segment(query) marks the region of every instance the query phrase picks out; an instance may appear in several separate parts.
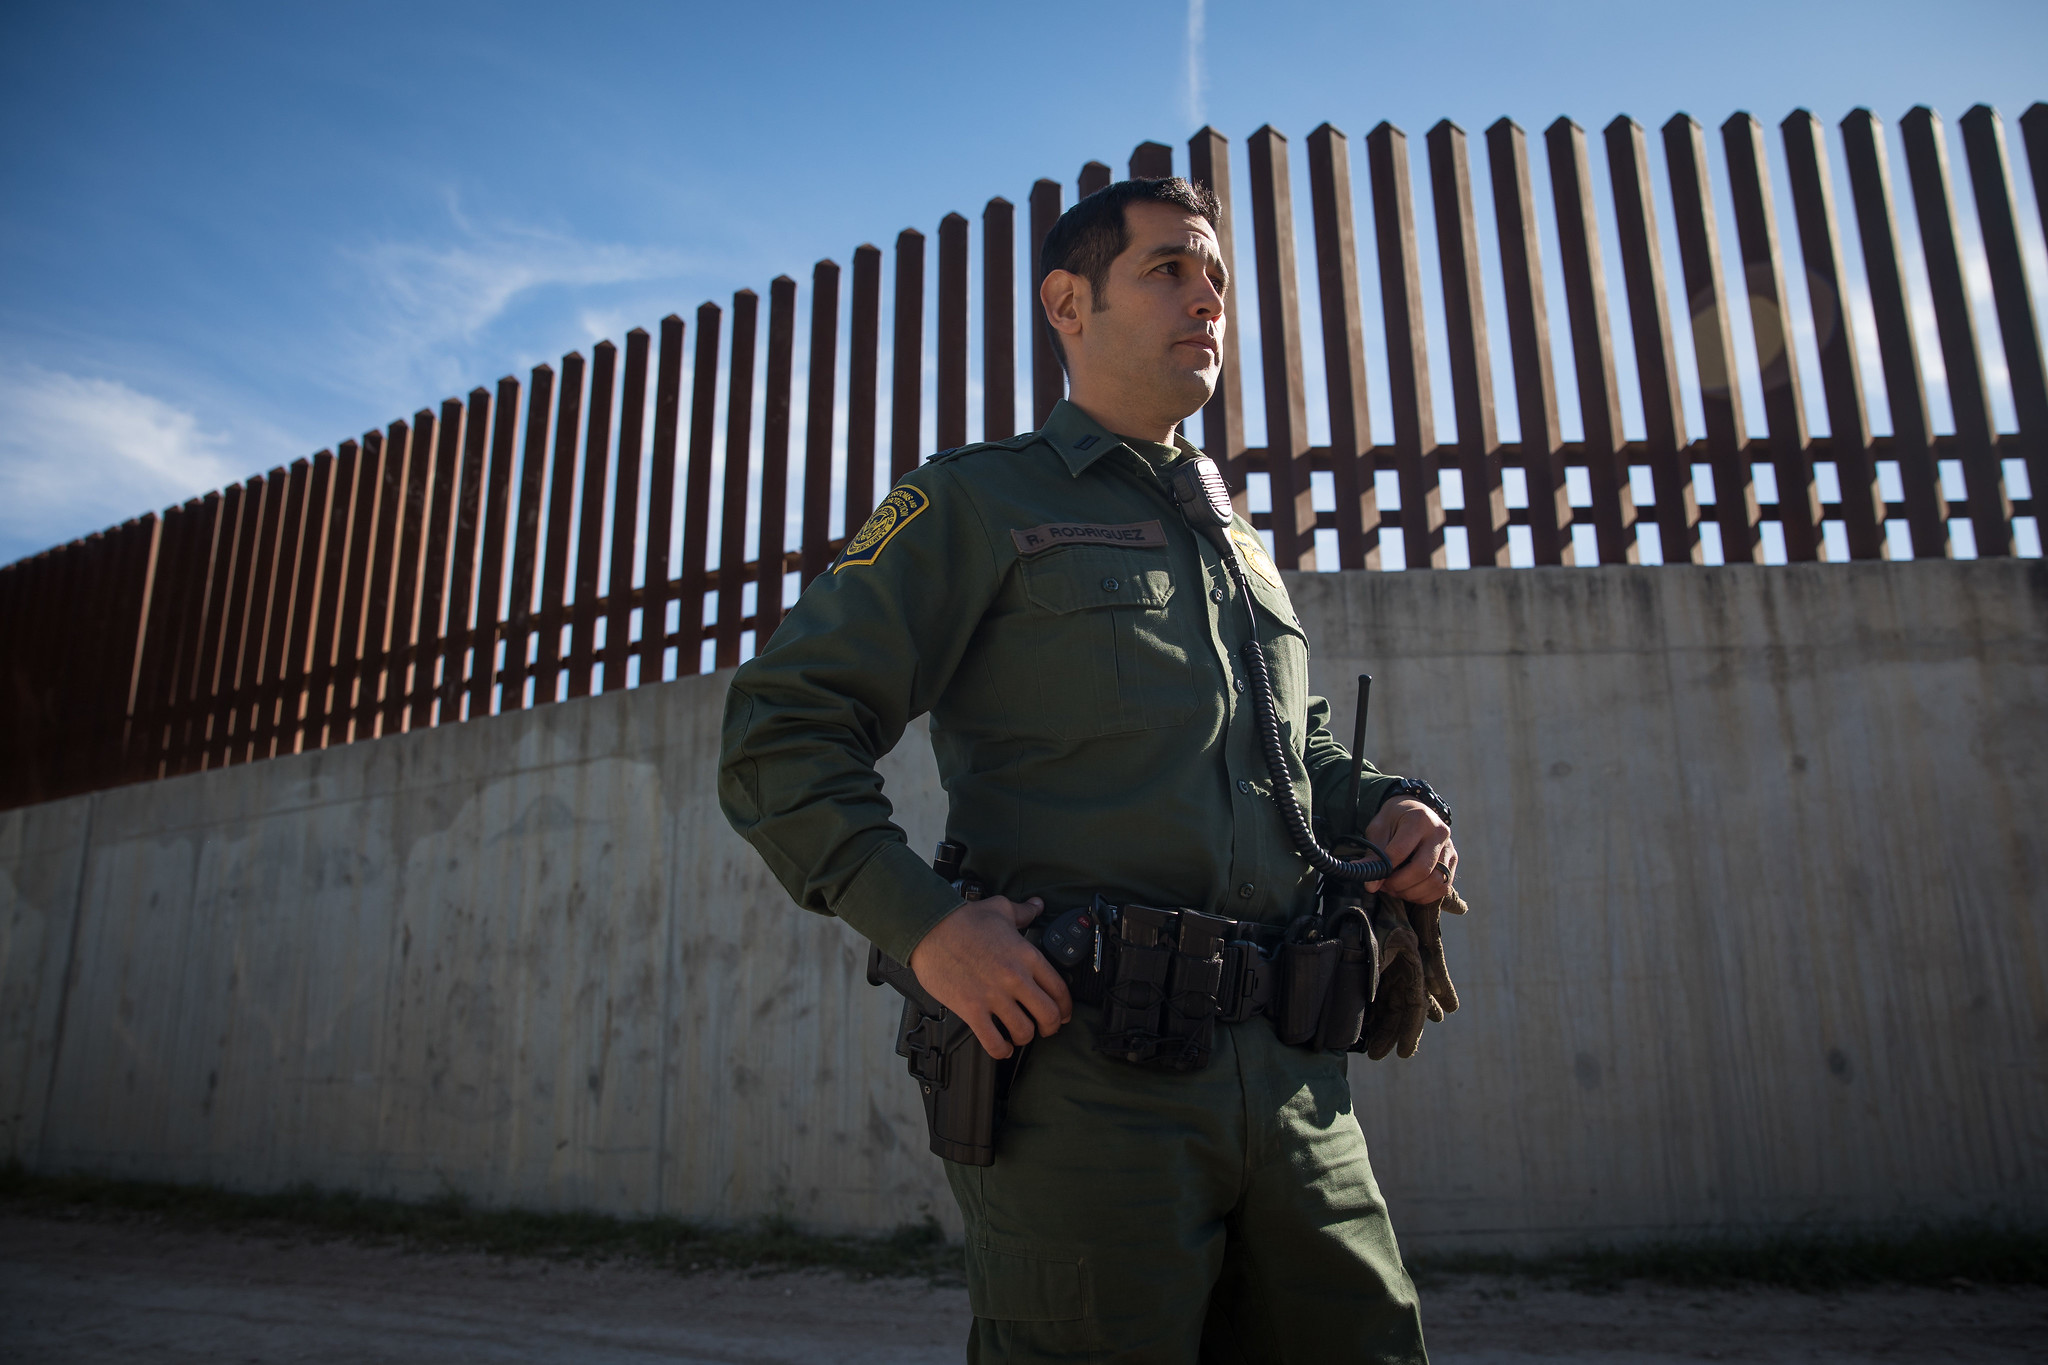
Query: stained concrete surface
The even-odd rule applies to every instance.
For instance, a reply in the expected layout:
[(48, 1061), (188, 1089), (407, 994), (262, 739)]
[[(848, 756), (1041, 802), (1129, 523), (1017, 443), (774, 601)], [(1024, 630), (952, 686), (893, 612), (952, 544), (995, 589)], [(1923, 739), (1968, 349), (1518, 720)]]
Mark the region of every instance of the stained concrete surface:
[[(1428, 1031), (1413, 1061), (1353, 1064), (1356, 1113), (1404, 1244), (1424, 1251), (1989, 1219), (2048, 1219), (2048, 775), (2048, 563), (1987, 561), (1299, 575), (1289, 578), (1339, 736), (1349, 736), (1356, 673), (1377, 676), (1368, 750), (1390, 770), (1428, 777), (1454, 802), (1469, 915), (1445, 933), (1464, 1008)], [(842, 925), (799, 912), (717, 811), (714, 778), (726, 676), (719, 673), (0, 813), (0, 1153), (30, 1167), (270, 1190), (298, 1182), (417, 1200), (454, 1189), (485, 1205), (741, 1222), (777, 1213), (813, 1230), (883, 1231), (930, 1214), (959, 1229), (893, 1037), (896, 997), (864, 982), (864, 945)], [(898, 819), (920, 850), (940, 836), (946, 808), (924, 733), (914, 730), (881, 766)]]
[[(684, 1275), (623, 1264), (589, 1266), (140, 1225), (0, 1216), (0, 1360), (67, 1365), (172, 1365), (302, 1361), (352, 1365), (475, 1362), (479, 1365), (786, 1365), (810, 1361), (870, 1365), (936, 1365), (960, 1360), (968, 1313), (965, 1291), (903, 1281), (854, 1282), (829, 1273)], [(1949, 1361), (1988, 1365), (2037, 1360), (2048, 1325), (2048, 1289), (1883, 1288), (1822, 1295), (1763, 1289), (1701, 1290), (1634, 1284), (1609, 1293), (1585, 1293), (1496, 1277), (1468, 1277), (1424, 1291), (1425, 1323), (1436, 1365), (1515, 1365), (1564, 1359), (1603, 1365), (1664, 1365), (1700, 1361), (1863, 1363)]]

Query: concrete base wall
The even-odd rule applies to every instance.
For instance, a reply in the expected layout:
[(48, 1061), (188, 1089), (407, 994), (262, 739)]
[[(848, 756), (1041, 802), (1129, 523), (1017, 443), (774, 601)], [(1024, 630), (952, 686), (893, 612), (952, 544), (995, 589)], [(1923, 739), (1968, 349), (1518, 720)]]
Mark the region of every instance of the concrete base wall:
[[(1399, 1230), (1410, 1245), (1518, 1247), (1731, 1229), (2048, 1215), (2048, 858), (2034, 828), (2048, 792), (2048, 570), (2038, 563), (1942, 563), (1298, 576), (1292, 586), (1346, 736), (1357, 671), (1376, 674), (1371, 752), (1389, 769), (1429, 776), (1454, 802), (1471, 920), (1449, 927), (1451, 963), (1466, 1003), (1409, 1062), (1353, 1063), (1358, 1110)], [(725, 676), (713, 675), (387, 740), (0, 813), (0, 1150), (30, 1165), (265, 1188), (300, 1181), (413, 1197), (455, 1188), (483, 1202), (732, 1220), (781, 1212), (817, 1229), (884, 1228), (929, 1211), (956, 1225), (909, 1080), (889, 1048), (895, 997), (864, 984), (864, 945), (841, 925), (797, 912), (718, 814), (712, 785)], [(916, 847), (937, 840), (944, 810), (927, 747), (914, 735), (888, 761), (888, 789)]]

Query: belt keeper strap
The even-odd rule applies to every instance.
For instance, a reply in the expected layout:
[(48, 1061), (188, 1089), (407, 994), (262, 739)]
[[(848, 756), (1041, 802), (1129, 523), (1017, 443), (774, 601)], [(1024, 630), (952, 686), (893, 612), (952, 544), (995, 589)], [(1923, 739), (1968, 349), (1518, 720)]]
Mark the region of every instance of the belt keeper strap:
[(1218, 1016), (1223, 1022), (1236, 1024), (1265, 1013), (1272, 1002), (1277, 986), (1279, 974), (1277, 962), (1266, 957), (1254, 942), (1234, 941), (1225, 946), (1223, 980), (1219, 990)]

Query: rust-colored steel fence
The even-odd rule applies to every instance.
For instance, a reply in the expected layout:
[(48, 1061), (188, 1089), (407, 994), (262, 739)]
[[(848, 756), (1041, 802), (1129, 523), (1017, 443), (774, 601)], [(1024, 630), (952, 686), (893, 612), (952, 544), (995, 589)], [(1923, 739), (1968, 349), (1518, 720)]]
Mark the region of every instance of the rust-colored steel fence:
[[(1999, 114), (1978, 105), (1960, 126), (2018, 432), (1996, 431), (1939, 116), (1916, 107), (1899, 127), (1954, 432), (1934, 432), (1882, 122), (1858, 109), (1839, 128), (1864, 279), (1851, 280), (1823, 124), (1799, 110), (1780, 124), (1798, 256), (1788, 260), (1762, 124), (1739, 113), (1720, 127), (1736, 243), (1722, 248), (1705, 129), (1681, 113), (1660, 130), (1694, 376), (1682, 379), (1646, 129), (1624, 116), (1604, 128), (1607, 195), (1593, 181), (1586, 131), (1562, 118), (1542, 133), (1583, 439), (1562, 439), (1531, 151), (1524, 130), (1505, 118), (1486, 130), (1484, 152), (1521, 440), (1500, 441), (1467, 135), (1442, 121), (1424, 139), (1456, 440), (1437, 439), (1411, 153), (1403, 131), (1383, 123), (1364, 138), (1393, 434), (1373, 441), (1349, 138), (1326, 123), (1306, 140), (1329, 445), (1312, 445), (1287, 140), (1269, 127), (1249, 137), (1242, 176), (1230, 175), (1228, 139), (1206, 127), (1190, 140), (1181, 172), (1219, 192), (1225, 259), (1250, 225), (1265, 443), (1248, 446), (1236, 330), (1201, 432), (1237, 490), (1268, 493), (1259, 521), (1284, 567), (1316, 568), (1318, 531), (1342, 568), (1486, 566), (1916, 557), (2007, 554), (2040, 538), (2031, 493), (2048, 474), (2048, 391)], [(685, 319), (546, 364), (229, 488), (0, 568), (0, 806), (397, 733), (732, 664), (779, 623), (789, 584), (809, 583), (872, 509), (880, 459), (893, 477), (969, 438), (970, 221), (954, 212), (937, 227), (934, 440), (924, 434), (926, 237), (905, 229), (894, 245), (888, 449), (878, 448), (884, 261), (872, 244), (852, 252), (843, 440), (838, 440), (842, 267), (823, 260), (812, 270), (803, 451), (791, 451), (799, 285), (785, 276), (769, 285), (760, 443), (755, 438), (758, 295), (698, 307), (685, 405)], [(1018, 431), (1018, 307), (1036, 310), (1030, 279), (1018, 277), (1015, 206), (996, 197), (981, 213), (981, 430), (991, 440)], [(1605, 197), (1618, 250), (1645, 434), (1626, 439), (1599, 219)], [(1810, 436), (1786, 275), (1803, 269), (1829, 436)], [(1855, 336), (1843, 300), (1866, 288), (1892, 433), (1873, 437)], [(1740, 392), (1734, 294), (1746, 295), (1767, 431), (1751, 437)], [(1063, 392), (1043, 327), (1030, 327), (1029, 392), (1034, 424)], [(2048, 214), (2048, 103), (2020, 117), (2038, 207)], [(1063, 185), (1040, 179), (1028, 196), (1029, 258), (1063, 207)], [(1132, 176), (1173, 174), (1174, 149), (1147, 141), (1130, 155)], [(1082, 195), (1110, 182), (1109, 167), (1091, 161), (1078, 178)], [(757, 553), (747, 555), (750, 486), (758, 476)], [(1705, 432), (1688, 431), (1686, 389), (1696, 393)]]

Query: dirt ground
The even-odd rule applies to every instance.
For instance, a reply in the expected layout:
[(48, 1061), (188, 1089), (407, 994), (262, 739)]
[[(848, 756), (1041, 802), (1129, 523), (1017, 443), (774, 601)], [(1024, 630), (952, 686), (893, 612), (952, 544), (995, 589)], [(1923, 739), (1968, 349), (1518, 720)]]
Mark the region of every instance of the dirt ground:
[[(965, 1292), (910, 1282), (853, 1282), (829, 1273), (682, 1275), (623, 1264), (587, 1266), (119, 1223), (0, 1216), (0, 1360), (52, 1365), (280, 1362), (622, 1365), (661, 1361), (682, 1365), (783, 1365), (794, 1362), (905, 1365), (959, 1361), (968, 1313)], [(1683, 1361), (1798, 1362), (2040, 1361), (2048, 1357), (2048, 1289), (1881, 1289), (1822, 1295), (1770, 1290), (1690, 1290), (1644, 1285), (1591, 1294), (1476, 1276), (1425, 1292), (1425, 1320), (1436, 1365), (1512, 1365), (1539, 1360), (1651, 1365)]]

